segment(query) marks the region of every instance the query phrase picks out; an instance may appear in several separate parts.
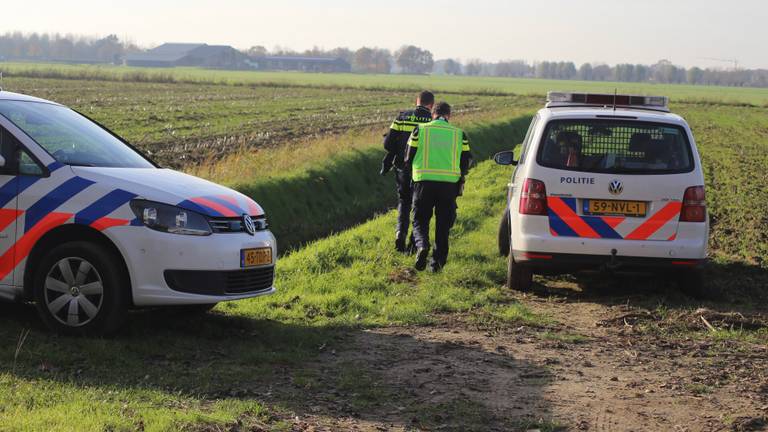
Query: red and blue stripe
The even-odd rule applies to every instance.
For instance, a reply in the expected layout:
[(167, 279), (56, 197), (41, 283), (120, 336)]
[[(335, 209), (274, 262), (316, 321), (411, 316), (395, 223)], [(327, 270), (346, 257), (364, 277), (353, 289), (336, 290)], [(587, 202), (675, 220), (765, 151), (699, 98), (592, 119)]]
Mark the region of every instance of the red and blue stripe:
[(681, 207), (681, 202), (669, 202), (663, 207), (628, 234), (623, 236), (615, 229), (627, 219), (625, 217), (605, 216), (579, 215), (577, 211), (577, 198), (551, 196), (547, 197), (550, 231), (554, 236), (592, 238), (639, 240), (646, 240), (679, 214)]
[(182, 201), (177, 206), (213, 217), (239, 217), (246, 213), (252, 216), (259, 216), (263, 215), (263, 210), (254, 201), (249, 198), (244, 199), (246, 205), (242, 206), (240, 201), (237, 197), (229, 195), (209, 195), (205, 196), (197, 197)]

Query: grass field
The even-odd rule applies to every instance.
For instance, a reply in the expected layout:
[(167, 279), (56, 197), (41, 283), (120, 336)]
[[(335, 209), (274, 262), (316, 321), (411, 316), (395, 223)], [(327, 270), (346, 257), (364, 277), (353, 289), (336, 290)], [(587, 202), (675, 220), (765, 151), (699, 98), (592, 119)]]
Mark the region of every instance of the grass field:
[[(220, 305), (204, 318), (161, 310), (134, 311), (127, 330), (111, 340), (64, 339), (45, 332), (30, 306), (0, 305), (0, 431), (31, 430), (189, 431), (416, 430), (542, 430), (617, 429), (608, 419), (613, 411), (626, 423), (638, 412), (636, 429), (672, 430), (674, 424), (688, 424), (691, 430), (743, 428), (768, 402), (768, 336), (765, 303), (768, 298), (768, 107), (694, 101), (714, 97), (707, 89), (682, 87), (673, 108), (690, 122), (702, 154), (712, 226), (708, 283), (723, 293), (721, 301), (698, 301), (684, 297), (662, 280), (603, 280), (610, 294), (595, 297), (574, 277), (537, 277), (536, 292), (523, 296), (502, 289), (505, 261), (495, 253), (496, 225), (502, 210), (510, 171), (484, 160), (471, 172), (452, 236), (450, 261), (443, 274), (416, 273), (410, 269), (412, 258), (392, 252), (393, 211), (382, 213), (394, 197), (393, 179), (377, 177), (381, 128), (393, 113), (383, 113), (376, 124), (353, 124), (358, 117), (346, 111), (324, 118), (342, 126), (324, 135), (312, 115), (298, 116), (299, 129), (315, 137), (297, 141), (291, 133), (278, 145), (262, 147), (255, 153), (244, 148), (188, 171), (237, 187), (263, 204), (281, 241), (299, 244), (358, 223), (350, 229), (304, 245), (280, 258), (275, 296)], [(217, 134), (236, 135), (250, 117), (266, 119), (274, 99), (275, 112), (287, 117), (306, 104), (316, 114), (361, 96), (384, 95), (389, 112), (409, 104), (412, 94), (403, 90), (367, 90), (355, 80), (377, 82), (371, 76), (282, 74), (287, 79), (299, 76), (306, 88), (209, 84), (88, 81), (10, 77), (5, 82), (22, 84), (28, 92), (78, 106), (134, 140), (145, 132), (157, 143), (163, 141), (149, 117), (136, 117), (145, 105), (156, 116), (196, 112), (202, 119), (190, 120), (185, 137), (206, 141)], [(528, 97), (451, 95), (467, 107), (488, 104), (494, 108), (481, 114), (469, 109), (457, 118), (471, 133), (480, 156), (518, 142), (532, 112), (540, 106), (541, 94)], [(349, 90), (315, 88), (316, 80), (332, 80), (350, 76)], [(209, 134), (195, 124), (209, 117), (219, 132)], [(279, 133), (280, 126), (260, 119), (262, 132)], [(382, 87), (404, 80), (429, 77), (383, 77)], [(729, 102), (744, 96), (743, 89), (729, 89)], [(239, 119), (229, 123), (228, 106), (237, 106)], [(263, 113), (245, 101), (250, 97), (263, 101)], [(706, 315), (717, 330), (711, 331), (699, 320)], [(672, 423), (648, 423), (666, 415)], [(307, 214), (320, 217), (302, 226)], [(374, 102), (361, 109), (373, 114)], [(607, 411), (595, 411), (605, 399)]]
[(665, 95), (674, 100), (706, 100), (718, 102), (745, 103), (764, 105), (768, 102), (768, 88), (747, 88), (635, 83), (548, 80), (489, 77), (478, 77), (423, 75), (316, 74), (285, 72), (228, 71), (191, 68), (158, 69), (109, 66), (15, 63), (0, 63), (0, 70), (11, 76), (50, 77), (128, 81), (190, 82), (235, 85), (301, 86), (306, 87), (347, 88), (406, 91), (412, 92), (427, 88), (439, 92), (497, 94), (542, 95), (551, 90), (565, 91), (569, 90), (613, 93), (614, 91), (641, 94)]

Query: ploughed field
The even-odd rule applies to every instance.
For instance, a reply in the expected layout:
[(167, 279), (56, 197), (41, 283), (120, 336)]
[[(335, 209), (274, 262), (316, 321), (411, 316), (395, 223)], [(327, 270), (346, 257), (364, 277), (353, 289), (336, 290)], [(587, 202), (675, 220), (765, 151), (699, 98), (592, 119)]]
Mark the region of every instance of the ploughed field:
[[(492, 431), (619, 430), (760, 431), (768, 425), (768, 182), (768, 108), (759, 105), (673, 101), (672, 109), (689, 120), (702, 153), (712, 228), (707, 282), (720, 296), (704, 300), (687, 298), (666, 280), (599, 277), (537, 277), (533, 292), (524, 295), (504, 289), (505, 261), (496, 251), (496, 228), (511, 171), (484, 159), (494, 151), (519, 143), (532, 113), (544, 97), (492, 97), (445, 95), (451, 101), (464, 97), (501, 104), (495, 109), (466, 123), (482, 160), (470, 174), (452, 237), (450, 262), (440, 275), (411, 271), (412, 258), (392, 251), (394, 212), (374, 215), (391, 204), (393, 179), (364, 174), (378, 169), (378, 136), (397, 107), (410, 105), (411, 92), (353, 89), (354, 94), (388, 93), (392, 109), (382, 115), (380, 125), (360, 125), (362, 135), (335, 134), (298, 144), (292, 137), (265, 149), (260, 157), (223, 158), (217, 166), (271, 172), (267, 181), (254, 175), (230, 183), (264, 203), (274, 230), (300, 233), (296, 249), (280, 258), (275, 296), (219, 305), (201, 319), (166, 310), (136, 311), (124, 333), (107, 340), (68, 339), (47, 334), (29, 306), (0, 305), (0, 431), (10, 430), (365, 431)], [(29, 92), (74, 105), (82, 88), (110, 87), (115, 100), (105, 104), (103, 122), (125, 136), (146, 124), (131, 122), (140, 100), (154, 100), (149, 88), (159, 88), (157, 99), (185, 93), (190, 110), (195, 110), (194, 89), (213, 98), (228, 91), (285, 92), (297, 99), (304, 91), (334, 100), (347, 90), (170, 83), (84, 82), (28, 79), (29, 86), (50, 85), (49, 94)], [(305, 227), (307, 213), (315, 224), (332, 226), (323, 213), (357, 226), (301, 246), (302, 241), (328, 234)], [(357, 142), (352, 151), (328, 143), (335, 138)], [(281, 160), (288, 174), (275, 173), (269, 155)], [(210, 113), (227, 131), (226, 115)], [(121, 114), (117, 100), (135, 109)], [(212, 179), (225, 175), (211, 168)], [(455, 120), (468, 121), (469, 111)]]
[[(350, 88), (330, 89), (326, 88), (180, 83), (154, 83), (87, 80), (66, 80), (6, 77), (4, 85), (5, 90), (28, 94), (68, 105), (110, 128), (145, 152), (162, 165), (177, 168), (218, 160), (226, 155), (261, 148), (278, 146), (296, 141), (305, 141), (322, 136), (374, 128), (385, 130), (399, 110), (412, 106), (415, 93), (395, 90), (373, 90)], [(530, 105), (532, 98), (464, 94), (446, 96), (461, 114), (497, 113), (523, 104)]]

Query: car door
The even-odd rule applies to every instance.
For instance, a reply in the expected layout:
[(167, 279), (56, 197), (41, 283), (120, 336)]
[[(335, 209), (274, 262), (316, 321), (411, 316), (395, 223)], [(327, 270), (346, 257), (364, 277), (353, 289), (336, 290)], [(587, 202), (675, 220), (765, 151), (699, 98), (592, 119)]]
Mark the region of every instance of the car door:
[(17, 207), (18, 184), (16, 156), (18, 148), (18, 144), (14, 137), (4, 128), (0, 125), (0, 163), (0, 202), (0, 297), (5, 297), (11, 294), (10, 288), (13, 284), (14, 268), (13, 264), (15, 260), (13, 247), (16, 240), (16, 223), (19, 213)]

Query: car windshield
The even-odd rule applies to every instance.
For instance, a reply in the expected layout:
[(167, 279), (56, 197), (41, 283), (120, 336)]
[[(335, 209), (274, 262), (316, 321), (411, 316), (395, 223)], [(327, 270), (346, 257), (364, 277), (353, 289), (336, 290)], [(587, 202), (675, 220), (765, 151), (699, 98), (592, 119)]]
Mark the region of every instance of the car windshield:
[(540, 165), (552, 168), (576, 171), (603, 173), (657, 174), (689, 172), (693, 169), (693, 157), (685, 131), (681, 127), (674, 125), (618, 120), (556, 120), (549, 123), (543, 137), (537, 160)]
[(47, 103), (36, 102), (1, 100), (0, 105), (0, 114), (8, 119), (42, 147), (58, 161), (64, 164), (82, 166), (138, 168), (154, 168), (153, 164), (107, 131), (85, 117), (66, 107)]

